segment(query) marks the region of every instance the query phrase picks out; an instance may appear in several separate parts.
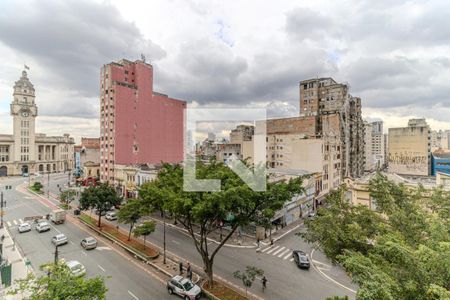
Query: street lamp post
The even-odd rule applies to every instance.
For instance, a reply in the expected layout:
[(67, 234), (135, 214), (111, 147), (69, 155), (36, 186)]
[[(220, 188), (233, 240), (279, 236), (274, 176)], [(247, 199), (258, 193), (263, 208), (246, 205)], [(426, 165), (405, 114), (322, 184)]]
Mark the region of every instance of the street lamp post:
[(1, 210), (0, 215), (1, 220), (0, 223), (0, 228), (3, 228), (3, 215), (4, 213), (3, 208), (4, 204), (3, 199), (3, 191), (1, 191), (0, 194), (1, 194), (0, 197), (0, 204), (1, 202), (0, 207)]
[(165, 211), (163, 211), (163, 263), (166, 264), (166, 224), (165, 215)]
[(50, 196), (49, 197), (50, 189), (50, 171), (48, 171), (48, 184), (47, 182), (48, 186), (47, 193), (48, 199)]

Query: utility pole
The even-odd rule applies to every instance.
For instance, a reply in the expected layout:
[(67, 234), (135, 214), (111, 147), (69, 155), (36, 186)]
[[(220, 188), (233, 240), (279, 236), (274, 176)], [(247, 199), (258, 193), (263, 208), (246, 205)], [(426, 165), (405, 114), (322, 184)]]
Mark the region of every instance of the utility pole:
[(0, 218), (1, 218), (0, 224), (0, 228), (3, 228), (3, 215), (4, 213), (3, 208), (4, 204), (3, 199), (3, 191), (1, 191), (0, 194), (1, 194), (0, 197), (0, 210), (1, 208), (0, 216), (1, 214)]
[(50, 187), (50, 171), (48, 171), (48, 184), (47, 182), (48, 186), (47, 195), (49, 199)]
[(58, 263), (59, 254), (59, 250), (58, 252), (59, 245), (55, 245), (54, 261), (55, 265)]
[(166, 264), (166, 223), (165, 216), (165, 212), (163, 209), (163, 263)]

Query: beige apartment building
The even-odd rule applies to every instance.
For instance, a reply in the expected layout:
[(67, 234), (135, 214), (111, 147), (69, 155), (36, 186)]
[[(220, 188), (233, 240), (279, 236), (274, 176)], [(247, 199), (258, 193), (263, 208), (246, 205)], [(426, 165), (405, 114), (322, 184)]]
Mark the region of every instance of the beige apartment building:
[(389, 171), (393, 173), (412, 176), (429, 176), (431, 173), (431, 157), (430, 128), (424, 119), (410, 119), (407, 127), (399, 128), (389, 128), (388, 148), (389, 154)]
[(35, 90), (27, 75), (27, 71), (23, 71), (19, 80), (15, 82), (13, 96), (13, 100), (10, 106), (10, 113), (13, 118), (13, 134), (0, 134), (0, 176), (21, 175), (33, 174), (37, 172), (43, 173), (68, 171), (73, 169), (74, 159), (74, 140), (68, 133), (61, 136), (48, 136), (44, 134), (35, 132), (35, 120), (38, 114), (38, 110), (35, 100)]

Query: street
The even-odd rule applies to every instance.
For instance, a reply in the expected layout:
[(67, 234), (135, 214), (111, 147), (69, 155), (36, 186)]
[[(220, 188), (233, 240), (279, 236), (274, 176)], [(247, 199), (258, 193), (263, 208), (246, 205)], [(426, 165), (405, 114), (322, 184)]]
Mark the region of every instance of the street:
[[(317, 250), (313, 251), (312, 247), (295, 234), (299, 232), (301, 227), (285, 236), (272, 246), (261, 247), (261, 252), (257, 254), (256, 249), (250, 249), (224, 246), (219, 252), (215, 260), (214, 267), (215, 275), (220, 277), (240, 287), (242, 286), (241, 282), (232, 277), (232, 273), (237, 270), (243, 270), (247, 266), (255, 266), (264, 270), (269, 281), (268, 287), (263, 294), (260, 281), (256, 281), (250, 291), (265, 299), (296, 299), (300, 294), (302, 299), (323, 299), (327, 297), (337, 295), (341, 296), (348, 295), (350, 299), (354, 299), (357, 288), (350, 279), (340, 267), (333, 266), (323, 253)], [(200, 272), (202, 268), (201, 257), (195, 249), (193, 242), (187, 233), (181, 231), (171, 226), (166, 226), (166, 246), (169, 254), (190, 261)], [(309, 271), (299, 269), (292, 260), (292, 250), (302, 250), (309, 253), (310, 258), (314, 260), (316, 267), (311, 267)], [(163, 225), (159, 222), (155, 232), (148, 236), (147, 240), (156, 245), (162, 250), (163, 244)], [(57, 185), (61, 187), (67, 183), (67, 178), (51, 180), (50, 192), (57, 195), (59, 191)], [(214, 250), (215, 244), (210, 241), (210, 251)], [(123, 224), (118, 225), (128, 230), (130, 226)], [(103, 217), (102, 222), (107, 222)], [(113, 225), (118, 223), (114, 220)]]
[[(348, 295), (350, 299), (354, 299), (356, 288), (342, 269), (331, 264), (321, 252), (313, 249), (299, 237), (295, 235), (302, 228), (298, 228), (287, 234), (272, 246), (262, 246), (260, 253), (253, 249), (226, 246), (222, 248), (216, 257), (214, 265), (215, 275), (241, 288), (241, 282), (232, 277), (232, 273), (237, 270), (243, 270), (247, 266), (255, 266), (264, 270), (268, 280), (267, 289), (262, 293), (261, 283), (257, 280), (249, 291), (265, 299), (324, 299), (328, 297), (337, 295), (341, 296)], [(107, 299), (133, 299), (129, 292), (141, 299), (149, 299), (147, 295), (152, 295), (152, 299), (164, 299), (169, 298), (164, 287), (160, 282), (138, 270), (129, 260), (122, 257), (116, 253), (106, 244), (93, 251), (83, 251), (78, 242), (88, 234), (74, 224), (68, 223), (54, 226), (50, 232), (39, 234), (34, 230), (28, 233), (20, 234), (13, 229), (23, 216), (48, 213), (49, 209), (42, 205), (40, 201), (36, 201), (34, 196), (25, 196), (14, 189), (7, 192), (20, 200), (8, 203), (6, 218), (16, 239), (32, 262), (34, 266), (53, 260), (54, 248), (49, 240), (58, 230), (67, 235), (73, 243), (60, 247), (61, 251), (60, 257), (68, 259), (77, 259), (87, 267), (89, 276), (99, 275), (112, 277), (106, 280), (109, 290)], [(171, 226), (166, 226), (166, 240), (168, 255), (190, 261), (196, 270), (201, 271), (202, 261), (194, 246), (190, 237), (184, 232)], [(315, 264), (308, 270), (300, 270), (292, 260), (292, 250), (298, 250), (306, 251)], [(51, 175), (50, 184), (50, 194), (59, 195), (58, 184), (61, 189), (67, 189), (67, 175)], [(149, 236), (147, 240), (162, 249), (163, 241), (163, 235), (162, 224), (158, 223), (156, 231)], [(43, 190), (47, 195), (47, 175), (40, 179), (44, 186)], [(24, 183), (25, 179), (12, 179), (15, 184)], [(210, 250), (214, 249), (216, 243), (210, 242)], [(125, 229), (129, 229), (128, 225), (118, 224)], [(102, 222), (108, 222), (103, 218)]]
[(21, 248), (26, 257), (30, 260), (35, 271), (40, 274), (39, 266), (46, 263), (53, 262), (55, 249), (50, 239), (57, 233), (64, 233), (69, 239), (69, 243), (60, 247), (59, 259), (78, 260), (86, 267), (88, 277), (99, 276), (105, 277), (106, 285), (108, 289), (107, 298), (120, 300), (125, 299), (174, 299), (167, 294), (164, 280), (142, 266), (130, 257), (119, 252), (110, 245), (100, 240), (97, 249), (85, 251), (79, 244), (82, 238), (90, 235), (85, 228), (67, 221), (62, 225), (51, 224), (51, 231), (39, 233), (33, 228), (31, 232), (19, 234), (16, 227), (26, 216), (43, 215), (49, 213), (51, 209), (47, 207), (34, 195), (25, 195), (15, 189), (19, 184), (27, 183), (27, 178), (13, 178), (9, 179), (3, 179), (0, 183), (2, 191), (5, 184), (12, 185), (12, 189), (4, 192), (4, 197), (7, 202), (5, 210), (4, 223), (9, 229), (15, 241)]

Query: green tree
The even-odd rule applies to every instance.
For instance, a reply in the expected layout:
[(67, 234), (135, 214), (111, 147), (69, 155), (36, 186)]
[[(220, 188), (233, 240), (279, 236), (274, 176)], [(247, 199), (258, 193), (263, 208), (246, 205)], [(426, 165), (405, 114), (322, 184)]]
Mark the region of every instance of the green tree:
[(371, 242), (382, 227), (384, 221), (377, 213), (362, 206), (352, 206), (345, 198), (345, 189), (341, 188), (329, 193), (326, 198), (327, 208), (319, 208), (316, 218), (305, 220), (306, 231), (299, 234), (310, 243), (318, 243), (328, 257), (335, 261), (338, 255), (343, 254), (344, 249), (352, 249), (366, 254), (372, 246)]
[(101, 225), (101, 215), (105, 212), (111, 209), (111, 207), (115, 206), (121, 203), (122, 198), (118, 196), (114, 188), (106, 183), (103, 183), (97, 186), (91, 186), (84, 190), (80, 198), (80, 206), (81, 210), (95, 209), (98, 213), (98, 227), (102, 226)]
[[(221, 179), (221, 192), (195, 192), (185, 191), (183, 187), (183, 169), (180, 165), (173, 166), (168, 164), (164, 164), (156, 180), (144, 184), (140, 191), (140, 195), (145, 206), (154, 209), (160, 207), (168, 212), (181, 224), (186, 228), (194, 243), (195, 248), (202, 258), (204, 271), (210, 284), (213, 285), (213, 264), (215, 256), (223, 246), (231, 237), (238, 227), (257, 222), (256, 219), (265, 209), (274, 212), (282, 207), (285, 201), (304, 191), (301, 177), (293, 179), (288, 182), (268, 183), (266, 192), (257, 192), (248, 187), (230, 168), (222, 163), (212, 161), (208, 164), (197, 163), (196, 170), (198, 179)], [(218, 245), (210, 249), (208, 243), (208, 236), (217, 229), (217, 220), (223, 220), (231, 215), (230, 230)], [(256, 168), (254, 172), (261, 172), (262, 168)]]
[(131, 234), (135, 224), (142, 216), (143, 214), (143, 209), (141, 204), (139, 200), (135, 199), (131, 199), (124, 205), (123, 205), (117, 214), (118, 220), (120, 223), (129, 224), (130, 226), (128, 237), (128, 242), (131, 238)]
[(348, 296), (341, 297), (337, 296), (333, 296), (335, 297), (327, 297), (326, 300), (349, 300)]
[(155, 231), (155, 229), (156, 225), (154, 221), (145, 221), (134, 229), (133, 233), (135, 237), (138, 237), (143, 236), (144, 238), (144, 250), (146, 246), (146, 237)]
[(450, 299), (450, 243), (449, 220), (445, 216), (446, 203), (448, 195), (440, 189), (426, 191), (422, 186), (414, 187), (397, 184), (381, 174), (377, 174), (369, 182), (370, 197), (376, 202), (377, 212), (372, 211), (366, 206), (352, 205), (345, 200), (343, 188), (334, 192), (327, 198), (329, 206), (319, 210), (317, 217), (313, 220), (305, 222), (308, 231), (303, 236), (310, 242), (316, 242), (330, 258), (340, 263), (352, 277), (353, 281), (359, 285), (356, 299), (367, 300), (400, 299), (411, 300)]
[(31, 273), (24, 279), (18, 280), (16, 281), (18, 288), (10, 292), (10, 294), (16, 295), (20, 293), (23, 299), (34, 300), (61, 299), (70, 300), (82, 299), (89, 300), (101, 300), (106, 299), (106, 294), (107, 290), (102, 277), (89, 278), (73, 276), (68, 268), (63, 264), (54, 265), (53, 264), (48, 266), (49, 275), (44, 275), (36, 277)]
[(68, 208), (70, 203), (74, 200), (77, 194), (77, 192), (76, 191), (72, 189), (67, 189), (69, 190), (62, 191), (59, 196), (61, 203), (67, 208)]
[(247, 266), (245, 271), (236, 271), (233, 273), (233, 277), (241, 280), (245, 288), (246, 294), (247, 297), (247, 289), (251, 287), (257, 276), (261, 277), (262, 276), (264, 275), (264, 271), (262, 269), (252, 266)]
[(43, 187), (42, 183), (37, 181), (37, 182), (34, 183), (32, 187), (34, 191), (39, 192), (40, 192)]

